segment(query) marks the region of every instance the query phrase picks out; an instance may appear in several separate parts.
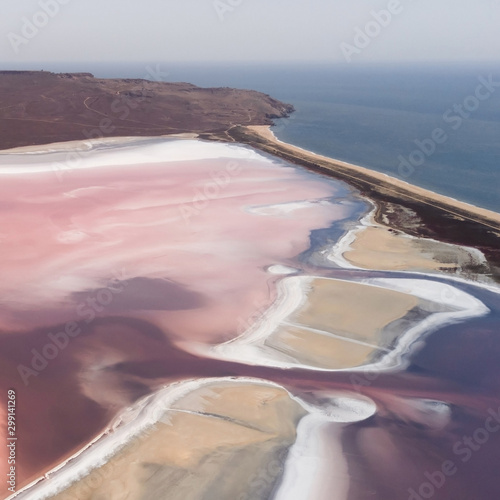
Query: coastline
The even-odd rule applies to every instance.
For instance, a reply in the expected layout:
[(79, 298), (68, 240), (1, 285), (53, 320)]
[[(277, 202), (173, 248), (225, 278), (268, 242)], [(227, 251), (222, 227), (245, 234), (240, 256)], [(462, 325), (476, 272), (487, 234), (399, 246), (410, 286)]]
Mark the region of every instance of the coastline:
[[(254, 133), (256, 141), (252, 145), (267, 152), (270, 147), (280, 148), (273, 154), (293, 154), (297, 159), (317, 162), (316, 169), (342, 179), (349, 183), (364, 184), (376, 189), (382, 194), (384, 190), (394, 189), (393, 194), (398, 194), (403, 198), (407, 198), (425, 203), (437, 209), (446, 211), (455, 216), (468, 219), (472, 221), (486, 226), (500, 232), (500, 214), (490, 210), (467, 203), (412, 184), (370, 169), (321, 155), (315, 153), (282, 141), (277, 138), (271, 130), (269, 125), (244, 127), (243, 133)], [(307, 168), (313, 168), (309, 165), (303, 165)], [(227, 133), (231, 135), (231, 128)]]
[(343, 181), (375, 206), (374, 221), (393, 230), (400, 231), (411, 236), (467, 247), (473, 247), (484, 254), (488, 265), (470, 269), (470, 274), (485, 274), (496, 282), (500, 282), (500, 214), (495, 212), (460, 201), (408, 183), (370, 169), (319, 155), (315, 153), (281, 141), (275, 137), (268, 125), (250, 126), (241, 126), (235, 125), (222, 134), (200, 134), (200, 139), (226, 142), (230, 141), (246, 145), (310, 171), (332, 178)]

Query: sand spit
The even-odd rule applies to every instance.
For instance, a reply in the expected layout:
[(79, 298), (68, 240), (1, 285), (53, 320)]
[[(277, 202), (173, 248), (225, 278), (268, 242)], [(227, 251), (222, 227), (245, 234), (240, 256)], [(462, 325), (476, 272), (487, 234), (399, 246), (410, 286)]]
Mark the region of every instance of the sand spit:
[[(415, 342), (445, 325), (488, 314), (489, 310), (480, 300), (450, 285), (426, 279), (399, 279), (385, 278), (349, 281), (308, 276), (293, 276), (282, 279), (278, 284), (278, 299), (265, 314), (240, 337), (209, 349), (199, 345), (192, 345), (191, 349), (201, 354), (217, 358), (282, 368), (297, 368), (332, 371), (346, 371), (354, 366), (331, 365), (343, 357), (334, 355), (343, 341), (345, 350), (362, 346), (365, 359), (356, 351), (350, 359), (360, 356), (364, 361), (361, 365), (355, 364), (356, 368), (367, 371), (403, 368)], [(315, 287), (319, 284), (326, 287), (326, 294), (315, 292)], [(418, 317), (405, 322), (405, 314), (411, 312)], [(326, 347), (333, 353), (331, 358), (320, 351)], [(338, 302), (329, 302), (327, 297), (332, 297), (333, 290)]]
[[(277, 139), (269, 126), (250, 126), (243, 129), (243, 135), (248, 134), (245, 141), (265, 151), (282, 157), (289, 160), (293, 159), (310, 161), (321, 169), (332, 172), (335, 176), (353, 184), (366, 186), (378, 193), (392, 194), (403, 199), (408, 199), (429, 205), (437, 209), (442, 210), (459, 219), (468, 219), (488, 227), (496, 231), (500, 231), (500, 214), (439, 194), (392, 177), (363, 167), (313, 153), (302, 148), (285, 143)], [(237, 133), (239, 141), (243, 139)], [(250, 137), (255, 135), (255, 141)], [(266, 143), (261, 143), (263, 138)]]
[(475, 248), (450, 244), (427, 238), (418, 238), (379, 224), (374, 221), (373, 211), (360, 221), (359, 225), (350, 231), (335, 244), (327, 258), (331, 261), (343, 268), (355, 268), (360, 269), (431, 273), (444, 272), (448, 275), (455, 274), (459, 276), (468, 277), (474, 273), (469, 269), (476, 269), (483, 266), (487, 269), (488, 264), (484, 254)]
[[(205, 498), (209, 491), (214, 498), (252, 498), (270, 494), (283, 472), (297, 469), (302, 459), (305, 436), (317, 433), (316, 422), (347, 423), (360, 421), (374, 415), (375, 407), (368, 399), (332, 398), (328, 411), (297, 399), (278, 385), (260, 380), (239, 378), (241, 379), (212, 379), (188, 381), (171, 385), (144, 399), (123, 413), (106, 432), (79, 453), (40, 480), (9, 498), (24, 499), (90, 500), (96, 498), (130, 499), (163, 498), (164, 492), (169, 491), (169, 499), (175, 500)], [(313, 418), (307, 428), (285, 462), (289, 449), (296, 441), (296, 426), (307, 413)], [(336, 458), (343, 460), (339, 443)]]
[[(291, 357), (294, 361), (313, 366), (331, 369), (346, 369), (370, 363), (373, 358), (389, 352), (388, 347), (394, 339), (394, 334), (389, 334), (388, 327), (404, 317), (419, 306), (419, 300), (412, 295), (369, 287), (362, 284), (336, 280), (316, 278), (310, 285), (311, 290), (305, 303), (281, 322), (280, 327), (265, 340), (266, 347)], [(369, 304), (370, 311), (363, 311), (360, 304)]]
[(343, 427), (337, 424), (342, 423), (348, 424), (365, 420), (374, 414), (376, 409), (372, 402), (358, 399), (342, 398), (331, 398), (331, 404), (327, 412), (311, 412), (301, 420), (297, 429), (297, 438), (288, 455), (281, 484), (273, 499), (278, 500), (302, 500), (306, 499), (329, 500), (347, 500), (350, 483), (350, 475), (341, 440)]

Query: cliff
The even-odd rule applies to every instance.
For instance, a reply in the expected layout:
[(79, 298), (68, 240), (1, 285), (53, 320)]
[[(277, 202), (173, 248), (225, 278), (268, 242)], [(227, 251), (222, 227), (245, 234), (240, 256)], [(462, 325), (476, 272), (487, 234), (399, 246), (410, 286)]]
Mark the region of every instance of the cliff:
[(273, 119), (287, 116), (294, 111), (293, 106), (278, 101), (265, 94), (250, 90), (240, 90), (228, 88), (201, 88), (191, 84), (158, 82), (138, 79), (99, 79), (88, 73), (61, 73), (22, 71), (0, 71), (0, 149), (55, 142), (112, 136), (155, 136), (167, 134), (191, 132), (202, 133), (220, 133), (236, 125), (262, 125), (271, 124)]

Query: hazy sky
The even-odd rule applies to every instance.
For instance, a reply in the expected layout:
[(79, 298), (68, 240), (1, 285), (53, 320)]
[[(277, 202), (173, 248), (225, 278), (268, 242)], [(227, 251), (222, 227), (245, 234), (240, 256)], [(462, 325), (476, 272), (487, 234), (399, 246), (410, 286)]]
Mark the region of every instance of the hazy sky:
[[(159, 61), (303, 61), (345, 62), (347, 57), (353, 62), (420, 61), (491, 61), (500, 59), (500, 0), (141, 0), (2, 0), (0, 44), (0, 61), (7, 63), (58, 61)], [(395, 12), (390, 20), (376, 21), (372, 13), (389, 7)], [(367, 39), (361, 34), (369, 22), (370, 35)], [(44, 13), (41, 5), (52, 8), (50, 16)]]

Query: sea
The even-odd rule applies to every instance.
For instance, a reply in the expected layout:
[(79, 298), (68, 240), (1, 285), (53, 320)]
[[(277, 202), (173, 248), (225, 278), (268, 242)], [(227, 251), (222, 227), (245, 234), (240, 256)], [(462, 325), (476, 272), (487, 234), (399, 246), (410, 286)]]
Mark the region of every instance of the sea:
[(247, 63), (129, 63), (50, 63), (23, 68), (56, 71), (88, 71), (99, 77), (142, 78), (175, 82), (183, 81), (206, 87), (229, 87), (259, 90), (295, 106), (296, 110), (288, 119), (278, 120), (272, 130), (278, 138), (314, 152), (369, 168), (468, 203), (500, 212), (500, 68), (496, 65), (481, 64), (397, 65), (352, 65), (280, 63), (267, 64)]

